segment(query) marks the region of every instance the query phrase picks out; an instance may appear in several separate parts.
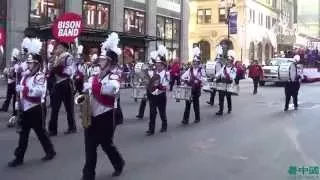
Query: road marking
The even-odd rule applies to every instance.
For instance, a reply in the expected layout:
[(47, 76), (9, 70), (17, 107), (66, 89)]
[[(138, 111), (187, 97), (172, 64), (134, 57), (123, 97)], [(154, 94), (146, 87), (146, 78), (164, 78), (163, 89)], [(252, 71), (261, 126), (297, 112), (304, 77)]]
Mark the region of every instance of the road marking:
[(295, 147), (296, 151), (300, 154), (305, 164), (312, 165), (316, 166), (317, 164), (314, 160), (307, 156), (305, 152), (303, 150), (298, 140), (298, 136), (300, 133), (300, 131), (295, 127), (286, 127), (285, 130), (286, 134), (291, 141)]

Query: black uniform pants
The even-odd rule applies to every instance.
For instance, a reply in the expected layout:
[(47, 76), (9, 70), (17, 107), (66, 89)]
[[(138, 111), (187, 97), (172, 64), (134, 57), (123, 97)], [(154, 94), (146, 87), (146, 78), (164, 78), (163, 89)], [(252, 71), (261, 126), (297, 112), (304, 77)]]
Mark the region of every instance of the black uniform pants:
[(43, 125), (43, 118), (41, 105), (38, 105), (22, 113), (22, 119), (21, 126), (22, 130), (19, 134), (19, 141), (18, 146), (15, 151), (15, 155), (18, 160), (23, 160), (28, 144), (30, 130), (33, 129), (37, 136), (46, 154), (49, 154), (54, 152), (54, 148), (51, 141), (48, 136), (44, 126)]
[(146, 106), (148, 99), (147, 98), (143, 98), (143, 100), (142, 98), (140, 104), (138, 114), (137, 116), (143, 118), (144, 116), (144, 111), (145, 113)]
[(9, 83), (11, 84), (7, 84), (6, 100), (4, 102), (2, 106), (2, 110), (4, 111), (8, 111), (9, 105), (12, 98), (13, 100), (12, 105), (13, 111), (13, 115), (16, 115), (15, 105), (16, 99), (16, 84), (14, 83)]
[(83, 170), (83, 175), (84, 179), (94, 179), (95, 175), (95, 171), (97, 160), (97, 147), (101, 144), (102, 149), (108, 157), (114, 168), (114, 169), (118, 169), (122, 166), (124, 161), (121, 155), (113, 143), (113, 140), (115, 129), (114, 112), (115, 111), (111, 110), (107, 112), (92, 118), (92, 122), (91, 126), (85, 130), (84, 134), (85, 138), (85, 164)]
[(254, 77), (252, 78), (253, 80), (254, 89), (253, 93), (256, 94), (258, 89), (258, 85), (260, 81), (260, 78), (258, 77)]
[(61, 104), (63, 101), (67, 114), (68, 126), (68, 130), (75, 130), (76, 126), (74, 116), (74, 100), (73, 91), (71, 83), (71, 80), (66, 80), (57, 84), (56, 84), (52, 93), (51, 112), (51, 118), (49, 124), (49, 131), (53, 133), (57, 133), (58, 125), (58, 117)]
[(154, 132), (155, 130), (156, 120), (157, 112), (157, 108), (159, 111), (160, 116), (162, 123), (162, 129), (166, 130), (167, 128), (167, 121), (166, 108), (167, 100), (166, 93), (163, 93), (159, 95), (154, 95), (150, 94), (149, 97), (150, 115), (149, 127), (149, 131)]
[(183, 121), (188, 122), (189, 122), (190, 111), (191, 107), (191, 102), (193, 105), (193, 107), (195, 115), (195, 121), (200, 120), (200, 112), (199, 99), (200, 95), (193, 95), (192, 98), (192, 102), (190, 101), (185, 101), (186, 103), (184, 104), (186, 104), (184, 113), (183, 117)]
[(223, 112), (224, 110), (224, 100), (226, 96), (228, 108), (228, 111), (232, 111), (232, 106), (231, 93), (230, 93), (226, 91), (219, 91), (219, 112)]
[(300, 83), (297, 81), (293, 82), (287, 82), (285, 86), (285, 109), (288, 109), (290, 100), (291, 96), (293, 99), (294, 106), (295, 108), (298, 107), (298, 94), (300, 87)]
[(180, 76), (171, 76), (170, 79), (170, 91), (174, 90), (173, 89), (173, 85), (174, 87), (175, 82), (177, 82), (177, 85), (180, 86)]
[(213, 89), (211, 93), (210, 91), (210, 101), (209, 102), (212, 106), (214, 103), (215, 98), (216, 94), (216, 91), (218, 90), (214, 89)]

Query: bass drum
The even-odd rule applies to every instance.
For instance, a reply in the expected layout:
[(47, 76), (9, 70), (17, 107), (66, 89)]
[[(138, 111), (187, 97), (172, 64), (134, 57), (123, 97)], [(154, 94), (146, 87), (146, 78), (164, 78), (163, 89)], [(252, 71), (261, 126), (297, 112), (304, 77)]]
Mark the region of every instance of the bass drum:
[(279, 79), (282, 81), (287, 81), (291, 80), (294, 81), (298, 74), (302, 72), (302, 69), (294, 63), (293, 62), (291, 63), (281, 64), (283, 65), (279, 66), (278, 74), (279, 72)]
[(208, 62), (207, 62), (205, 67), (207, 68), (205, 68), (206, 74), (209, 78), (210, 77), (214, 77), (216, 72), (215, 70), (216, 62), (210, 61)]

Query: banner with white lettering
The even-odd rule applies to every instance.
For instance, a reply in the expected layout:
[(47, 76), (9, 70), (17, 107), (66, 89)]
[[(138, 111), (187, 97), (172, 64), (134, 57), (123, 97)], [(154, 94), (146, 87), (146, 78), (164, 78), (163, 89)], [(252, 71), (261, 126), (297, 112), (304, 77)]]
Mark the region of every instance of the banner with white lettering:
[(77, 37), (79, 37), (82, 30), (82, 18), (80, 15), (73, 13), (66, 13), (56, 19), (55, 23), (53, 24), (52, 31), (53, 36), (59, 41), (62, 42), (69, 43), (73, 43)]

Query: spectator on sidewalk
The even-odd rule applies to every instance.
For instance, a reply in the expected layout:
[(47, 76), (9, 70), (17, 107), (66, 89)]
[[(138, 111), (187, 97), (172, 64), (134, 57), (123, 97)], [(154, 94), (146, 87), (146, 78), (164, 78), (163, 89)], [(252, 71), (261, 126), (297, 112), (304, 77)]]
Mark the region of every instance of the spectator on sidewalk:
[(257, 60), (256, 59), (250, 67), (249, 70), (249, 77), (253, 79), (254, 89), (253, 93), (254, 95), (257, 94), (258, 84), (263, 78), (263, 70), (261, 66), (259, 65)]
[(176, 81), (178, 86), (180, 85), (180, 63), (178, 59), (175, 59), (175, 60), (171, 66), (170, 71), (170, 77), (171, 75), (170, 80), (171, 78), (170, 85), (170, 91), (174, 90), (173, 89), (173, 87)]

